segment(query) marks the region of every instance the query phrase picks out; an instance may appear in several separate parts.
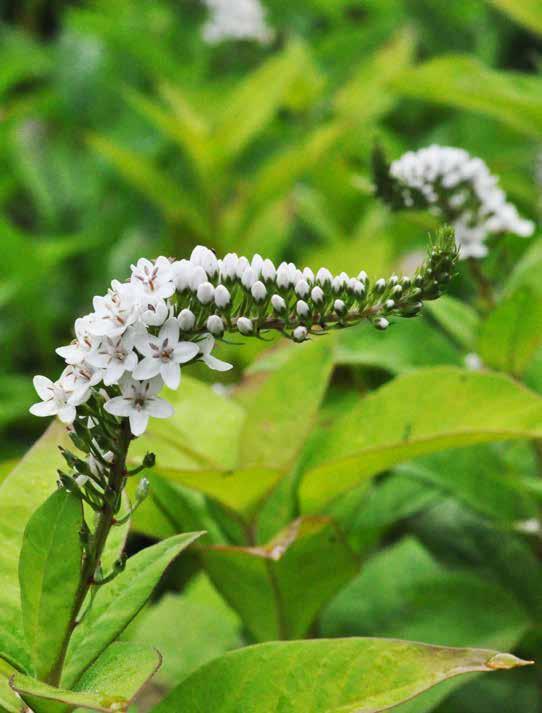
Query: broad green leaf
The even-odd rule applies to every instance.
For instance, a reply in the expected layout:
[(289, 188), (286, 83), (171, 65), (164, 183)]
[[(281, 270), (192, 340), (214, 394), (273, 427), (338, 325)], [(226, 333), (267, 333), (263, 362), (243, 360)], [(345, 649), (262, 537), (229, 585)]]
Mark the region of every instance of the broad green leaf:
[(194, 206), (195, 200), (185, 193), (176, 181), (171, 178), (146, 158), (135, 152), (118, 146), (106, 137), (94, 135), (88, 138), (90, 145), (113, 165), (123, 177), (136, 187), (143, 195), (158, 206), (169, 220), (186, 224), (195, 235), (205, 237), (208, 233), (208, 227), (205, 220)]
[(56, 688), (40, 681), (20, 674), (14, 675), (11, 686), (30, 704), (39, 703), (42, 699), (66, 704), (69, 711), (76, 707), (108, 713), (127, 711), (129, 705), (136, 694), (154, 674), (161, 664), (161, 655), (155, 650), (124, 642), (113, 644), (83, 676), (73, 690)]
[(132, 642), (156, 647), (163, 656), (163, 664), (155, 679), (156, 683), (172, 688), (200, 666), (230, 650), (240, 645), (240, 622), (237, 616), (225, 603), (204, 574), (191, 581), (181, 595), (168, 593), (158, 603), (143, 610), (125, 634)]
[(301, 507), (304, 512), (317, 512), (330, 501), (363, 481), (399, 462), (432, 452), (484, 442), (522, 438), (536, 438), (542, 436), (542, 398), (503, 375), (483, 372), (471, 372), (451, 367), (421, 370), (399, 377), (364, 399), (328, 427), (317, 430), (312, 437), (305, 463), (305, 473), (300, 486)]
[(542, 291), (527, 287), (522, 287), (503, 299), (490, 314), (481, 327), (477, 350), (484, 364), (495, 369), (507, 372), (518, 378), (522, 376), (538, 348), (542, 343)]
[(514, 20), (531, 30), (542, 35), (542, 6), (538, 0), (488, 0), (491, 4), (508, 15)]
[(81, 500), (75, 495), (64, 490), (58, 490), (49, 497), (30, 518), (25, 530), (19, 565), (22, 613), (26, 640), (36, 676), (45, 681), (54, 670), (63, 649), (76, 613), (77, 594), (81, 581), (81, 564), (83, 552), (81, 537), (83, 517)]
[(505, 285), (505, 297), (509, 296), (522, 287), (538, 288), (540, 272), (542, 268), (542, 240), (535, 240), (516, 263)]
[(536, 76), (511, 72), (501, 72), (488, 68), (477, 59), (464, 55), (444, 55), (431, 60), (401, 74), (393, 83), (396, 90), (403, 95), (453, 106), (462, 109), (472, 110), (501, 121), (516, 130), (534, 138), (540, 138), (542, 131), (542, 79)]
[(55, 421), (7, 477), (0, 486), (0, 655), (22, 670), (32, 672), (32, 665), (30, 655), (26, 648), (20, 604), (18, 565), (25, 527), (32, 514), (56, 488), (56, 469), (62, 466), (63, 460), (57, 448), (58, 444), (68, 445), (65, 428)]
[(459, 353), (452, 343), (436, 329), (422, 319), (400, 320), (384, 333), (376, 330), (368, 324), (363, 324), (356, 327), (347, 329), (339, 333), (336, 340), (335, 359), (336, 364), (343, 365), (367, 366), (385, 369), (393, 373), (400, 373), (422, 367), (444, 364), (460, 365), (462, 360)]
[(246, 423), (240, 437), (240, 463), (247, 468), (263, 467), (285, 468), (291, 464), (303, 446), (304, 440), (312, 428), (318, 408), (326, 390), (333, 364), (333, 340), (322, 339), (309, 344), (299, 345), (285, 365), (272, 373), (252, 397), (247, 409)]
[(168, 565), (190, 544), (203, 533), (188, 533), (170, 538), (145, 549), (128, 559), (125, 570), (112, 581), (98, 590), (90, 610), (76, 629), (71, 639), (61, 685), (71, 687), (78, 682), (82, 675), (96, 660), (100, 655), (123, 631), (145, 604)]
[[(510, 594), (497, 585), (465, 571), (450, 571), (438, 564), (416, 540), (406, 539), (378, 554), (366, 563), (360, 575), (337, 595), (322, 617), (321, 631), (323, 636), (364, 635), (380, 635), (419, 640), (432, 644), (436, 642), (454, 646), (470, 645), (509, 648), (515, 646), (529, 625), (527, 615)], [(466, 680), (455, 678), (414, 701), (398, 707), (398, 711), (415, 711), (419, 713), (431, 710), (453, 690), (464, 684)]]
[(265, 546), (248, 547), (215, 546), (201, 549), (203, 562), (214, 585), (234, 609), (257, 640), (296, 638), (306, 633), (320, 609), (337, 590), (355, 574), (358, 566), (357, 561), (330, 518), (313, 517), (298, 519)]
[(452, 494), (461, 501), (486, 516), (503, 524), (511, 524), (537, 517), (537, 504), (522, 481), (520, 472), (505, 460), (502, 453), (492, 444), (469, 447), (457, 450), (431, 454), (413, 462), (400, 465), (395, 469), (399, 477), (406, 475), (436, 486), (442, 491)]
[(435, 321), (442, 326), (445, 331), (460, 345), (467, 349), (473, 349), (479, 328), (479, 318), (475, 310), (467, 304), (447, 295), (443, 295), (437, 300), (429, 301), (424, 304), (424, 308)]
[(320, 713), (377, 713), (392, 707), (451, 677), (472, 672), (488, 672), (500, 668), (512, 668), (527, 663), (513, 656), (483, 649), (456, 649), (388, 639), (350, 638), (344, 639), (265, 643), (229, 653), (199, 669), (170, 694), (152, 713), (170, 713), (174, 710), (189, 713), (211, 710), (215, 713), (237, 713), (242, 710), (258, 713)]

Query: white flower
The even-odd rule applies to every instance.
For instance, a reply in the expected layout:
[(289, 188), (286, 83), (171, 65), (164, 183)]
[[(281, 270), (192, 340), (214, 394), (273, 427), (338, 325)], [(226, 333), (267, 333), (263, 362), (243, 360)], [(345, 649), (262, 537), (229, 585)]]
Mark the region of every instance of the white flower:
[(286, 310), (286, 303), (282, 296), (278, 295), (279, 294), (274, 294), (271, 298), (271, 304), (273, 308), (277, 313), (281, 313)]
[(307, 317), (310, 313), (310, 309), (308, 304), (303, 300), (298, 300), (296, 306), (296, 311), (298, 315), (299, 316), (303, 318), (303, 317)]
[(250, 290), (252, 286), (256, 281), (256, 277), (254, 272), (252, 268), (248, 267), (243, 273), (241, 277), (241, 283), (245, 289)]
[(196, 266), (192, 268), (192, 272), (190, 278), (190, 289), (195, 292), (201, 284), (207, 282), (208, 278), (206, 273), (204, 269), (200, 266)]
[(185, 308), (180, 312), (178, 316), (178, 320), (181, 331), (185, 332), (189, 332), (194, 328), (195, 322), (195, 316), (193, 312), (189, 309)]
[(386, 281), (384, 278), (380, 278), (376, 281), (375, 285), (375, 289), (376, 291), (381, 293), (382, 292), (386, 289), (386, 285), (387, 285)]
[(163, 385), (162, 380), (158, 377), (144, 381), (137, 381), (130, 377), (124, 377), (120, 384), (121, 396), (115, 397), (106, 402), (104, 406), (105, 410), (113, 415), (121, 417), (128, 417), (132, 434), (136, 437), (142, 435), (147, 428), (149, 417), (168, 418), (173, 415), (174, 409), (168, 402), (156, 395), (161, 389)]
[(388, 328), (389, 324), (389, 322), (386, 318), (380, 317), (382, 318), (377, 318), (374, 322), (375, 327), (378, 329), (383, 331)]
[(301, 298), (305, 298), (309, 294), (310, 290), (309, 284), (305, 279), (301, 279), (295, 286), (295, 291), (297, 295)]
[(197, 343), (199, 348), (201, 360), (212, 370), (221, 371), (226, 371), (231, 369), (232, 365), (213, 356), (211, 353), (215, 345), (215, 341), (212, 335), (208, 334), (201, 340)]
[(281, 289), (288, 289), (290, 282), (290, 278), (288, 266), (286, 263), (281, 263), (278, 268), (276, 274), (276, 282), (277, 286)]
[(365, 283), (367, 279), (367, 274), (363, 269), (358, 275), (358, 280), (359, 280), (363, 283)]
[(267, 24), (264, 9), (259, 0), (204, 0), (211, 14), (203, 28), (203, 39), (211, 45), (229, 39), (238, 40), (243, 39), (256, 41), (263, 44), (269, 43), (273, 37), (273, 32)]
[(321, 287), (325, 287), (326, 285), (331, 284), (333, 277), (330, 271), (326, 268), (320, 268), (316, 275), (316, 282), (318, 282)]
[(245, 271), (250, 268), (250, 264), (247, 258), (243, 256), (238, 258), (236, 266), (236, 277), (241, 280)]
[(217, 274), (219, 267), (217, 258), (213, 251), (204, 246), (199, 245), (194, 248), (191, 254), (190, 261), (193, 265), (202, 267), (208, 276), (212, 278)]
[(253, 324), (250, 318), (244, 317), (239, 317), (237, 321), (237, 327), (240, 333), (246, 335), (250, 335), (253, 331)]
[(146, 326), (161, 326), (172, 314), (172, 309), (162, 298), (157, 300), (152, 300), (142, 304), (142, 309), (140, 317), (142, 323)]
[(219, 315), (213, 314), (215, 315), (211, 315), (207, 318), (206, 325), (207, 330), (214, 336), (222, 336), (224, 332), (224, 324), (222, 319)]
[(235, 279), (237, 275), (237, 267), (239, 260), (237, 254), (233, 253), (229, 253), (221, 260), (219, 260), (219, 268), (221, 280), (225, 282), (231, 281)]
[(313, 272), (309, 267), (305, 267), (302, 272), (303, 279), (309, 283), (310, 284), (314, 283), (315, 277)]
[(320, 286), (317, 285), (311, 289), (311, 297), (312, 301), (316, 304), (321, 304), (319, 303), (323, 302), (325, 296), (324, 292)]
[(215, 291), (214, 296), (215, 305), (219, 308), (223, 309), (227, 307), (231, 300), (231, 296), (229, 290), (223, 285), (221, 284), (216, 287)]
[(257, 253), (253, 256), (250, 264), (251, 268), (256, 280), (260, 278), (264, 260), (263, 260), (262, 256)]
[(270, 259), (264, 259), (261, 269), (261, 277), (264, 282), (268, 283), (274, 281), (276, 276), (276, 271), (275, 267), (273, 263)]
[(112, 338), (108, 337), (103, 338), (100, 347), (88, 357), (88, 363), (93, 367), (104, 370), (102, 379), (105, 386), (116, 384), (126, 371), (132, 372), (138, 363), (138, 358), (134, 349), (135, 333), (132, 327), (121, 337)]
[(85, 360), (88, 356), (98, 345), (100, 340), (89, 332), (89, 326), (93, 319), (93, 315), (88, 315), (84, 317), (78, 318), (75, 322), (75, 331), (76, 339), (69, 345), (57, 348), (56, 353), (64, 359), (69, 364), (79, 364)]
[(75, 404), (69, 402), (70, 394), (59, 382), (53, 382), (45, 376), (38, 375), (34, 377), (33, 382), (35, 389), (42, 401), (31, 406), (29, 410), (34, 416), (44, 417), (57, 415), (63, 423), (70, 424), (75, 420), (76, 414)]
[(191, 280), (195, 267), (189, 260), (183, 259), (172, 263), (172, 275), (177, 291), (181, 293), (187, 290), (191, 287)]
[(131, 284), (142, 292), (155, 298), (167, 298), (174, 294), (175, 290), (174, 276), (171, 262), (165, 257), (159, 256), (154, 263), (145, 258), (140, 258), (136, 265), (131, 266), (132, 273), (131, 280)]
[(196, 292), (198, 301), (202, 304), (206, 305), (213, 301), (215, 290), (214, 286), (209, 282), (202, 282), (198, 287)]
[(308, 332), (308, 330), (303, 326), (299, 326), (294, 329), (293, 333), (293, 337), (294, 341), (298, 342), (302, 342), (306, 340)]
[(87, 326), (89, 333), (96, 336), (109, 336), (113, 337), (121, 335), (138, 317), (138, 305), (137, 296), (131, 285), (113, 280), (111, 288), (105, 296), (94, 296), (93, 303), (95, 313)]
[[(355, 295), (359, 297), (365, 293), (365, 288), (364, 283), (360, 280), (352, 277), (349, 281), (348, 286), (349, 290)], [(402, 290), (401, 286), (398, 284), (399, 289)]]
[(59, 382), (62, 387), (65, 391), (70, 392), (69, 402), (75, 405), (79, 405), (85, 402), (90, 395), (91, 388), (97, 385), (102, 379), (103, 373), (101, 369), (97, 369), (87, 362), (82, 362), (81, 364), (73, 365), (68, 365), (61, 375)]
[(192, 360), (198, 353), (198, 348), (193, 342), (179, 341), (179, 323), (175, 318), (171, 318), (161, 328), (158, 337), (147, 334), (136, 334), (135, 343), (138, 350), (145, 358), (133, 369), (133, 378), (139, 380), (147, 380), (160, 375), (167, 386), (172, 389), (177, 389), (180, 383), (181, 375), (180, 364)]
[(337, 298), (334, 302), (334, 309), (336, 313), (340, 315), (344, 313), (346, 310), (346, 306), (343, 300)]
[(265, 300), (267, 296), (267, 292), (266, 288), (262, 282), (258, 280), (258, 281), (254, 282), (251, 288), (251, 294), (253, 298), (257, 303), (261, 303)]

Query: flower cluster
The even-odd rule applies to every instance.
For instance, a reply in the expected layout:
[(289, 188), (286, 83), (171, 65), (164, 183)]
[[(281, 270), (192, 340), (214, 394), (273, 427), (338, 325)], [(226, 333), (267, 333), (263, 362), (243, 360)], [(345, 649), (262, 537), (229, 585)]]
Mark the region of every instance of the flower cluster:
[(203, 0), (211, 13), (210, 17), (203, 27), (203, 38), (210, 44), (215, 44), (228, 39), (237, 39), (254, 40), (262, 44), (268, 44), (273, 39), (273, 32), (267, 24), (264, 9), (258, 0)]
[(276, 330), (296, 342), (304, 342), (310, 335), (368, 320), (378, 329), (386, 329), (391, 315), (410, 317), (420, 312), (423, 300), (436, 298), (452, 276), (457, 255), (453, 235), (445, 231), (413, 279), (394, 275), (371, 282), (364, 271), (352, 277), (344, 273), (333, 275), (326, 267), (316, 271), (284, 262), (277, 266), (257, 254), (250, 260), (232, 253), (219, 260), (211, 249), (197, 246), (189, 259), (176, 260), (160, 257), (153, 262), (143, 257), (133, 266), (130, 279), (125, 282), (113, 281), (106, 295), (93, 298), (94, 311), (75, 321), (75, 341), (56, 350), (67, 364), (56, 383), (43, 376), (35, 376), (34, 385), (43, 402), (31, 406), (31, 413), (40, 416), (58, 415), (64, 423), (73, 424), (78, 419), (105, 420), (113, 430), (117, 419), (128, 419), (132, 436), (139, 436), (145, 431), (149, 417), (166, 418), (172, 415), (173, 407), (158, 395), (163, 385), (176, 390), (181, 382), (181, 366), (199, 360), (211, 369), (223, 371), (232, 367), (212, 354), (216, 340), (223, 338), (226, 332), (258, 337), (267, 330)]
[(383, 158), (378, 149), (375, 153), (375, 175), (378, 194), (396, 209), (429, 207), (454, 227), (457, 242), (461, 249), (461, 258), (480, 258), (487, 254), (486, 239), (492, 235), (510, 233), (523, 237), (529, 237), (535, 228), (532, 222), (521, 218), (515, 206), (507, 201), (505, 192), (498, 186), (498, 178), (491, 174), (484, 160), (472, 156), (464, 149), (433, 145), (416, 151), (409, 151), (389, 166), (382, 167)]

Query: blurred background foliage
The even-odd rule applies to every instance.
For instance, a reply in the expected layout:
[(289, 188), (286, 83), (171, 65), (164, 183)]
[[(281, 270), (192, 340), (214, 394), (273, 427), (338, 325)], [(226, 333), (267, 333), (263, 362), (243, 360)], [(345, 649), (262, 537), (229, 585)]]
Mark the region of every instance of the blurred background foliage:
[[(254, 253), (329, 269), (383, 274), (415, 267), (435, 220), (426, 213), (392, 214), (373, 199), (369, 156), (377, 138), (394, 158), (406, 150), (435, 142), (463, 147), (484, 159), (523, 214), (539, 223), (542, 206), (542, 7), (537, 0), (307, 0), (263, 0), (274, 39), (266, 44), (237, 39), (208, 44), (201, 35), (208, 11), (199, 0), (96, 0), (89, 2), (3, 0), (0, 39), (0, 461), (10, 461), (26, 450), (44, 424), (28, 416), (33, 373), (56, 374), (61, 367), (53, 348), (70, 340), (74, 316), (88, 311), (91, 299), (141, 255), (187, 255), (198, 242), (222, 252)], [(523, 655), (542, 655), (539, 615), (542, 588), (539, 535), (518, 536), (518, 523), (537, 523), (541, 490), (531, 447), (522, 441), (434, 453), (396, 467), (323, 510), (339, 524), (354, 552), (370, 561), (324, 610), (318, 629), (324, 635), (368, 634), (398, 636), (442, 644), (512, 647), (520, 641)], [(260, 355), (266, 344), (221, 348), (221, 356), (236, 362), (230, 381), (242, 382), (234, 403), (187, 379), (177, 424), (178, 450), (160, 451), (164, 468), (134, 526), (140, 538), (164, 537), (179, 530), (206, 527), (211, 543), (244, 542), (229, 507), (250, 511), (262, 493), (250, 491), (250, 471), (235, 493), (228, 483), (193, 492), (182, 440), (189, 431), (193, 449), (229, 468), (228, 449), (239, 434), (242, 408), (259, 424), (258, 399), (275, 414), (293, 409), (274, 446), (287, 434), (294, 439), (291, 456), (308, 440), (302, 461), (310, 460), (325, 427), (356, 407), (360, 395), (403, 374), (415, 376), (408, 398), (439, 387), (420, 367), (463, 366), (470, 352), (480, 352), (483, 362), (542, 391), (539, 310), (524, 337), (514, 329), (526, 302), (480, 322), (475, 285), (464, 263), (450, 298), (434, 304), (423, 318), (392, 327), (386, 334), (350, 329), (335, 340), (329, 363), (320, 358), (321, 391), (308, 403), (309, 383), (295, 396), (300, 366), (290, 367), (291, 346)], [(200, 663), (257, 635), (219, 598), (201, 573), (183, 587), (198, 566), (188, 558), (163, 586), (170, 591), (130, 628), (130, 637), (151, 641), (167, 655), (158, 683), (165, 691)], [(401, 708), (404, 713), (534, 712), (541, 709), (536, 670), (458, 687), (452, 682)], [(539, 285), (542, 252), (537, 238), (500, 240), (482, 266), (490, 278), (507, 297), (519, 286), (531, 290), (528, 304), (542, 304)], [(295, 467), (266, 502), (259, 516), (257, 542), (267, 542), (297, 514), (291, 503), (299, 478)], [(476, 427), (499, 413), (501, 381), (489, 381), (478, 395), (489, 404)], [(218, 560), (205, 562), (216, 584), (232, 564)], [(397, 417), (384, 407), (373, 436)], [(451, 390), (437, 414), (460, 409)], [(291, 404), (277, 398), (277, 383), (289, 383)], [(183, 648), (168, 624), (183, 620)], [(262, 373), (281, 378), (262, 395)], [(514, 425), (516, 437), (537, 435), (529, 425)], [(233, 428), (211, 438), (221, 417)], [(240, 442), (265, 440), (257, 429)], [(276, 481), (271, 468), (261, 488)], [(373, 473), (394, 464), (383, 460)], [(503, 342), (513, 364), (502, 357)]]

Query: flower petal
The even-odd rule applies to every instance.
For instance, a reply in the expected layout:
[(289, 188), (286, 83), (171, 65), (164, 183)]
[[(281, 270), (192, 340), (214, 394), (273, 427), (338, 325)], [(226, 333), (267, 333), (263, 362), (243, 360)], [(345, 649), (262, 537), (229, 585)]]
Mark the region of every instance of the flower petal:
[(52, 398), (53, 394), (53, 382), (45, 376), (37, 375), (33, 378), (33, 384), (35, 389), (39, 396), (43, 400), (47, 400)]
[(148, 414), (144, 411), (132, 410), (129, 416), (130, 427), (132, 433), (135, 437), (142, 435), (145, 431), (147, 427), (149, 418)]
[(133, 371), (133, 378), (139, 380), (145, 380), (150, 379), (156, 376), (160, 373), (160, 369), (161, 363), (159, 359), (149, 356), (140, 361)]
[(67, 424), (71, 424), (75, 419), (76, 415), (76, 411), (75, 406), (71, 405), (67, 405), (59, 409), (58, 414), (59, 418), (63, 423)]
[(178, 343), (179, 339), (180, 328), (177, 319), (172, 317), (167, 320), (161, 328), (159, 334), (159, 341), (162, 342), (167, 339), (170, 346), (176, 345)]
[(172, 405), (164, 399), (158, 397), (154, 397), (146, 401), (145, 408), (146, 413), (151, 416), (157, 418), (170, 418), (174, 413), (174, 409)]
[(210, 369), (218, 371), (227, 371), (233, 368), (233, 365), (219, 359), (211, 355), (206, 355), (202, 357), (202, 360)]
[(199, 350), (202, 355), (206, 355), (210, 354), (215, 345), (215, 341), (214, 337), (210, 334), (206, 334), (203, 339), (199, 340), (197, 343)]
[(104, 404), (104, 409), (109, 413), (113, 415), (118, 416), (126, 417), (130, 415), (134, 409), (132, 401), (121, 396), (119, 396), (111, 399)]
[(160, 369), (160, 373), (165, 385), (171, 389), (176, 390), (179, 386), (181, 378), (181, 372), (179, 364), (172, 361), (162, 363)]
[(184, 342), (180, 342), (174, 351), (174, 358), (177, 363), (183, 363), (187, 362), (191, 360), (199, 354), (199, 347), (195, 343), (186, 341)]
[(41, 417), (45, 417), (55, 415), (57, 412), (57, 407), (53, 399), (48, 401), (40, 402), (32, 405), (29, 410), (31, 414)]

